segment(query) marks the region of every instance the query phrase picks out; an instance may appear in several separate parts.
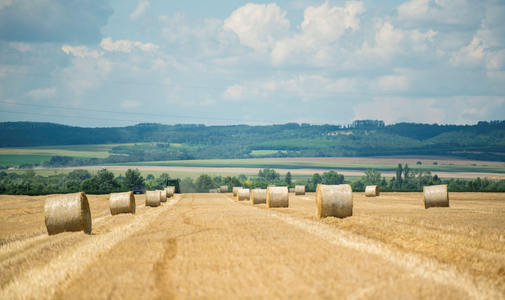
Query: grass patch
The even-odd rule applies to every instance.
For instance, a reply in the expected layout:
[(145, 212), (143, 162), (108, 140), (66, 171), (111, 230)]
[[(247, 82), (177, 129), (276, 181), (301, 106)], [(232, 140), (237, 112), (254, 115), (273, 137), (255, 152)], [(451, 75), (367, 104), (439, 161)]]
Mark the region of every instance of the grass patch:
[(255, 156), (261, 156), (274, 154), (279, 152), (279, 151), (283, 153), (287, 153), (287, 151), (285, 150), (252, 150), (250, 154), (250, 155)]

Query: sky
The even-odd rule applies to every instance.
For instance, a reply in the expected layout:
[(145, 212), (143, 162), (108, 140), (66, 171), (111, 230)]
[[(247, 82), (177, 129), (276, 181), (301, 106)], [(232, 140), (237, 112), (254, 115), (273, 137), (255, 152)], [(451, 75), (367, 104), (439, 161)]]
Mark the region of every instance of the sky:
[(0, 121), (36, 121), (87, 127), (118, 127), (141, 123), (226, 125), (239, 124), (262, 125), (293, 122), (316, 124), (348, 124), (355, 120), (369, 119), (382, 120), (387, 124), (403, 122), (450, 124), (475, 124), (479, 121), (505, 120), (505, 1), (426, 0), (390, 1), (322, 1), (305, 0), (266, 2), (218, 0), (210, 1), (104, 0), (0, 0)]

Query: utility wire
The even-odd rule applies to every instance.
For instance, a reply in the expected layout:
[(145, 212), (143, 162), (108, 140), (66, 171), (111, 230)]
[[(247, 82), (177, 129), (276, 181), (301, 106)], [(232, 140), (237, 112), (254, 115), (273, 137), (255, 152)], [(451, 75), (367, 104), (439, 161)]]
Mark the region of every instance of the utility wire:
[[(130, 119), (132, 120), (121, 119), (99, 118), (95, 117), (71, 116), (67, 115), (51, 114), (35, 113), (14, 111), (0, 110), (0, 112), (7, 113), (22, 114), (42, 116), (62, 117), (67, 118), (75, 118), (93, 120), (100, 120), (113, 121), (124, 122), (137, 123), (135, 124), (142, 123), (153, 123), (153, 119), (148, 121), (144, 120)], [(239, 120), (244, 123), (259, 122), (267, 122), (273, 124), (282, 124), (278, 122), (273, 122), (253, 120)], [(174, 125), (172, 124), (164, 123), (160, 122), (155, 122), (156, 124), (167, 125)], [(214, 120), (233, 120), (231, 119), (219, 119), (215, 118)], [(157, 115), (160, 116), (166, 116), (164, 115)], [(149, 115), (148, 113), (143, 115)], [(197, 116), (193, 118), (198, 118)], [(199, 119), (204, 119), (203, 117)], [(107, 111), (102, 111), (105, 112)]]
[(28, 76), (50, 78), (96, 82), (123, 84), (135, 85), (158, 86), (165, 87), (197, 89), (216, 90), (245, 91), (262, 92), (281, 93), (304, 94), (338, 95), (354, 95), (361, 96), (359, 95), (380, 96), (505, 96), (505, 94), (467, 94), (445, 93), (385, 93), (363, 92), (340, 92), (318, 91), (298, 91), (265, 89), (243, 88), (236, 88), (216, 87), (206, 86), (186, 85), (164, 84), (157, 83), (120, 81), (111, 80), (91, 79), (62, 76), (22, 73), (16, 72), (0, 71), (0, 74), (6, 74)]
[(80, 108), (74, 108), (59, 106), (52, 106), (36, 104), (20, 103), (15, 103), (4, 101), (0, 101), (0, 103), (16, 105), (28, 106), (37, 107), (51, 108), (72, 110), (77, 111), (84, 111), (93, 112), (110, 113), (118, 114), (135, 115), (152, 116), (163, 117), (180, 118), (199, 119), (214, 120), (223, 121), (238, 121), (242, 122), (246, 121), (249, 122), (253, 122), (272, 123), (271, 121), (257, 120), (232, 119), (223, 118), (203, 117), (182, 116), (174, 115), (155, 114), (143, 113), (123, 112), (103, 110), (88, 109)]

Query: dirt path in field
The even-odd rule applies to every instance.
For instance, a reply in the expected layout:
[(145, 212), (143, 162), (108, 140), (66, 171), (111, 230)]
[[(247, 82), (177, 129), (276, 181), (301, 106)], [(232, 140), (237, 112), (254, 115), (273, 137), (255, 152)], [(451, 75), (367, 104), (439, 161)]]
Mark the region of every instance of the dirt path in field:
[[(253, 206), (248, 202), (237, 202), (228, 194), (194, 194), (178, 195), (156, 209), (144, 207), (144, 196), (137, 197), (137, 214), (112, 216), (108, 212), (107, 196), (90, 196), (93, 219), (93, 234), (65, 233), (54, 236), (46, 236), (41, 208), (45, 199), (36, 197), (0, 197), (0, 224), (3, 244), (0, 248), (0, 299), (90, 299), (257, 298), (270, 299), (274, 298), (415, 299), (505, 299), (505, 194), (451, 194), (451, 208), (425, 210), (422, 206), (422, 194), (383, 194), (378, 198), (366, 198), (360, 193), (355, 193), (354, 216), (346, 219), (315, 219), (314, 194), (299, 196), (290, 195), (290, 208), (268, 210), (264, 204)], [(23, 223), (22, 229), (14, 226)]]

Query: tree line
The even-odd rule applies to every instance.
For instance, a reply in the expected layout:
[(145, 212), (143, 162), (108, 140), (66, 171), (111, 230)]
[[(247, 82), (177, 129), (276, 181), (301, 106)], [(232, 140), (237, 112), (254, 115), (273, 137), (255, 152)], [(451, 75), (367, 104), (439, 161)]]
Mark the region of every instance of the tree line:
[[(315, 173), (311, 178), (294, 180), (290, 172), (287, 172), (284, 177), (273, 169), (268, 168), (260, 169), (256, 177), (248, 177), (242, 174), (237, 177), (202, 174), (195, 179), (187, 177), (180, 181), (181, 193), (205, 192), (223, 186), (228, 186), (230, 191), (233, 187), (240, 186), (246, 188), (266, 188), (270, 185), (293, 187), (297, 185), (305, 185), (307, 191), (314, 192), (318, 184), (337, 185), (347, 183), (351, 185), (354, 191), (363, 191), (367, 185), (378, 185), (383, 191), (421, 191), (422, 187), (428, 185), (447, 184), (449, 191), (476, 191), (505, 192), (505, 180), (494, 181), (478, 178), (474, 180), (450, 179), (440, 179), (436, 174), (432, 176), (430, 170), (420, 168), (412, 169), (407, 165), (403, 166), (399, 163), (396, 176), (388, 180), (379, 172), (373, 169), (366, 170), (359, 180), (352, 182), (346, 180), (344, 175), (334, 171), (324, 172), (323, 174)], [(163, 189), (165, 185), (165, 180), (171, 176), (166, 172), (157, 177), (149, 174), (144, 178), (138, 169), (128, 169), (124, 175), (116, 176), (109, 169), (103, 168), (93, 174), (87, 170), (79, 169), (66, 173), (55, 170), (53, 175), (45, 176), (37, 175), (35, 171), (28, 169), (21, 174), (0, 172), (0, 194), (27, 195), (39, 195), (59, 193), (70, 193), (82, 191), (92, 194), (104, 194), (114, 192), (131, 191), (135, 186), (142, 185), (147, 190)]]

